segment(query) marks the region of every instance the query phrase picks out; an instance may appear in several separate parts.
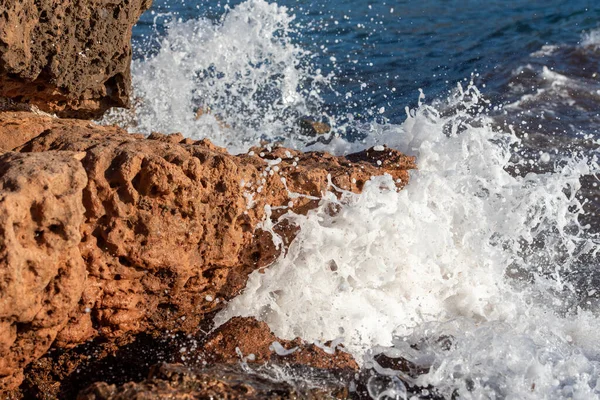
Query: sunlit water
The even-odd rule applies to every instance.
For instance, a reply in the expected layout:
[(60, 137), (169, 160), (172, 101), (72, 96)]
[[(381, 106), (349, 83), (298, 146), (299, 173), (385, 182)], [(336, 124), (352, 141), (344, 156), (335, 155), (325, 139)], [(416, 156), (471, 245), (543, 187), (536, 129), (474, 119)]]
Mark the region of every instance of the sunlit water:
[[(517, 1), (509, 11), (505, 2), (423, 2), (419, 5), (354, 2), (348, 5), (314, 5), (300, 1), (277, 4), (251, 0), (230, 5), (193, 2), (167, 7), (159, 2), (136, 29), (137, 58), (133, 65), (136, 110), (128, 115), (114, 112), (107, 120), (124, 119), (130, 130), (176, 132), (198, 139), (206, 137), (236, 153), (267, 140), (306, 150), (326, 150), (340, 155), (382, 143), (417, 157), (418, 170), (412, 172), (410, 185), (398, 193), (390, 177), (372, 178), (361, 195), (324, 193), (320, 207), (305, 216), (285, 215), (302, 229), (286, 253), (262, 274), (252, 274), (243, 294), (231, 301), (215, 320), (220, 324), (235, 315), (254, 316), (265, 321), (279, 337), (321, 341), (339, 339), (363, 366), (397, 378), (391, 386), (369, 385), (369, 394), (375, 398), (407, 398), (410, 387), (433, 387), (446, 398), (600, 398), (600, 275), (597, 252), (599, 224), (596, 217), (600, 102), (600, 31), (595, 29), (600, 12), (592, 2), (555, 3), (537, 6)], [(308, 117), (331, 124), (333, 132), (319, 139), (303, 136), (297, 120)], [(417, 367), (413, 373), (384, 369), (373, 356), (382, 352), (393, 358), (401, 357)], [(331, 203), (341, 206), (339, 213), (331, 216)]]

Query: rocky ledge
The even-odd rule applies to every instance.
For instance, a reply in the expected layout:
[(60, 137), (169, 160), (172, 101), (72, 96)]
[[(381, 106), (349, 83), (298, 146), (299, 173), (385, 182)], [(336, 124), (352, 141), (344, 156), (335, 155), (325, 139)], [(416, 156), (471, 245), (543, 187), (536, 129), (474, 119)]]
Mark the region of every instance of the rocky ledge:
[(130, 67), (131, 59), (131, 30), (143, 11), (150, 7), (151, 0), (69, 0), (65, 1), (33, 0), (0, 0), (0, 96), (36, 106), (41, 110), (56, 113), (60, 116), (84, 118), (99, 117), (110, 107), (128, 106), (131, 87)]
[(373, 175), (390, 174), (400, 190), (407, 182), (415, 160), (391, 149), (368, 150), (343, 157), (318, 152), (304, 153), (280, 147), (253, 148), (237, 157), (205, 140), (194, 141), (177, 134), (131, 134), (115, 126), (100, 126), (84, 118), (100, 116), (110, 106), (126, 106), (130, 97), (131, 28), (141, 13), (150, 6), (150, 0), (119, 0), (14, 1), (0, 0), (0, 111), (0, 397), (20, 399), (271, 398), (329, 398), (367, 395), (355, 360), (334, 342), (317, 346), (297, 338), (290, 342), (275, 337), (264, 323), (248, 318), (235, 318), (215, 329), (212, 316), (243, 289), (250, 273), (268, 267), (289, 245), (299, 230), (286, 216), (290, 213), (304, 214), (317, 207), (324, 192), (359, 191)]
[[(15, 144), (15, 140), (29, 140), (0, 155), (0, 228), (4, 244), (0, 250), (0, 361), (0, 379), (5, 389), (14, 389), (22, 382), (24, 369), (52, 349), (67, 349), (91, 341), (125, 343), (142, 334), (157, 337), (166, 332), (195, 334), (208, 316), (243, 289), (250, 271), (269, 266), (293, 239), (298, 228), (285, 219), (286, 212), (305, 213), (316, 207), (324, 191), (348, 190), (358, 192), (372, 175), (391, 174), (400, 189), (408, 182), (408, 170), (414, 167), (414, 160), (393, 150), (377, 151), (370, 150), (340, 158), (324, 153), (303, 153), (283, 148), (257, 148), (236, 157), (205, 140), (195, 142), (178, 135), (153, 134), (147, 138), (112, 127), (105, 127), (78, 120), (65, 120), (27, 112), (0, 113), (0, 143)], [(266, 217), (274, 224), (272, 233), (259, 227)], [(277, 246), (273, 234), (284, 244)]]

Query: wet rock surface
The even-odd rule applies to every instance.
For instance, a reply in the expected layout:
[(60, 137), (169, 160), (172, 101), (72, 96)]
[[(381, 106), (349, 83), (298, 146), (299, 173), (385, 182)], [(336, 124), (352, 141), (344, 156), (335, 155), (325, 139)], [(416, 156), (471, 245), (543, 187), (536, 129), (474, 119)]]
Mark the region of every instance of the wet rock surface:
[[(206, 140), (194, 142), (179, 135), (132, 135), (113, 127), (100, 127), (89, 122), (64, 120), (37, 115), (12, 114), (0, 118), (0, 139), (5, 135), (10, 118), (31, 122), (35, 126), (20, 139), (3, 146), (9, 148), (41, 130), (39, 135), (2, 156), (0, 167), (6, 188), (20, 187), (10, 183), (13, 169), (31, 162), (30, 170), (18, 171), (23, 182), (44, 182), (34, 174), (48, 173), (65, 164), (50, 184), (20, 195), (19, 202), (30, 205), (26, 217), (32, 220), (37, 217), (30, 210), (54, 184), (67, 185), (74, 205), (40, 207), (41, 223), (20, 224), (24, 236), (34, 238), (41, 232), (49, 237), (58, 237), (44, 254), (55, 250), (61, 257), (53, 268), (40, 264), (23, 264), (30, 255), (8, 240), (10, 229), (16, 229), (12, 220), (5, 223), (3, 251), (20, 255), (1, 259), (2, 270), (22, 275), (20, 286), (9, 279), (7, 293), (16, 289), (27, 304), (44, 302), (44, 296), (20, 287), (36, 285), (37, 291), (52, 293), (57, 284), (61, 294), (51, 298), (49, 307), (58, 307), (49, 319), (44, 308), (18, 307), (8, 301), (0, 320), (6, 342), (0, 349), (4, 364), (0, 372), (3, 388), (14, 389), (21, 379), (23, 368), (44, 354), (49, 348), (68, 349), (90, 340), (100, 340), (108, 343), (127, 342), (140, 333), (158, 337), (165, 332), (196, 333), (208, 314), (219, 309), (244, 287), (249, 273), (272, 263), (298, 231), (281, 216), (288, 212), (305, 213), (316, 206), (325, 191), (351, 190), (357, 193), (371, 176), (390, 173), (401, 187), (408, 182), (408, 170), (414, 167), (414, 159), (391, 150), (386, 163), (368, 154), (356, 155), (357, 161), (322, 153), (304, 153), (282, 148), (257, 148), (245, 155), (233, 156)], [(317, 366), (318, 350), (315, 355), (297, 363)], [(273, 227), (266, 229), (259, 224), (266, 219), (272, 221)], [(52, 201), (66, 201), (67, 195), (55, 194)], [(46, 313), (42, 323), (36, 323), (39, 312)], [(58, 213), (45, 215), (47, 208)], [(64, 289), (58, 283), (69, 282)]]
[[(178, 134), (130, 134), (115, 126), (100, 126), (84, 118), (99, 117), (109, 108), (128, 106), (130, 95), (131, 28), (152, 0), (22, 0), (0, 0), (0, 397), (12, 399), (72, 399), (245, 398), (268, 399), (295, 398), (362, 398), (369, 395), (368, 377), (338, 343), (305, 343), (300, 337), (290, 341), (277, 339), (266, 324), (251, 318), (235, 318), (213, 330), (213, 315), (242, 290), (252, 270), (267, 268), (295, 238), (299, 228), (286, 218), (287, 213), (305, 214), (316, 207), (324, 193), (360, 192), (372, 175), (390, 174), (400, 189), (406, 184), (415, 159), (386, 148), (382, 151), (369, 150), (341, 158), (324, 153), (305, 153), (278, 147), (253, 148), (246, 154), (234, 156), (207, 140), (193, 141)], [(299, 124), (306, 135), (323, 135), (331, 130), (327, 124), (307, 119)]]
[[(250, 318), (236, 318), (207, 335), (211, 326), (203, 325), (195, 334), (163, 333), (154, 337), (144, 334), (114, 342), (95, 340), (71, 349), (55, 349), (30, 365), (26, 372), (19, 396), (23, 398), (38, 398), (55, 399), (74, 398), (83, 391), (90, 398), (131, 398), (132, 393), (154, 391), (160, 386), (169, 392), (158, 392), (177, 396), (189, 393), (188, 388), (194, 388), (194, 394), (203, 397), (213, 395), (217, 398), (227, 397), (232, 389), (239, 396), (254, 395), (258, 398), (267, 398), (274, 393), (283, 398), (306, 398), (318, 394), (322, 396), (347, 392), (347, 387), (357, 371), (357, 366), (351, 356), (339, 349), (329, 353), (299, 339), (288, 341), (277, 339), (265, 324)], [(179, 377), (184, 376), (185, 385), (178, 379), (174, 382), (162, 382), (165, 378), (157, 378), (156, 371), (175, 368)], [(286, 348), (298, 347), (297, 351), (288, 355), (280, 355), (268, 348), (276, 341)], [(210, 323), (210, 317), (204, 321)]]
[(250, 318), (234, 317), (210, 334), (204, 341), (199, 352), (191, 351), (190, 357), (210, 363), (238, 363), (242, 361), (250, 364), (270, 362), (274, 364), (297, 365), (332, 371), (341, 370), (351, 373), (359, 370), (358, 364), (351, 355), (343, 351), (343, 346), (338, 346), (325, 343), (320, 347), (314, 344), (307, 343), (300, 338), (292, 340), (280, 340), (271, 331), (266, 323)]
[(342, 383), (329, 381), (328, 384), (307, 386), (293, 381), (287, 382), (275, 380), (263, 373), (252, 371), (239, 365), (214, 365), (209, 367), (197, 368), (186, 367), (179, 364), (162, 364), (154, 367), (148, 378), (139, 383), (131, 382), (120, 386), (112, 385), (103, 382), (94, 384), (80, 393), (76, 400), (159, 399), (169, 398), (176, 399), (208, 398), (221, 399), (320, 399), (347, 398), (347, 392)]
[(122, 107), (128, 105), (131, 88), (130, 64), (131, 60), (131, 29), (143, 11), (150, 7), (151, 0), (106, 1), (102, 0), (35, 1), (31, 0), (0, 0), (0, 96), (35, 105), (41, 110), (56, 113), (60, 116), (84, 118), (101, 116), (104, 111), (113, 106)]

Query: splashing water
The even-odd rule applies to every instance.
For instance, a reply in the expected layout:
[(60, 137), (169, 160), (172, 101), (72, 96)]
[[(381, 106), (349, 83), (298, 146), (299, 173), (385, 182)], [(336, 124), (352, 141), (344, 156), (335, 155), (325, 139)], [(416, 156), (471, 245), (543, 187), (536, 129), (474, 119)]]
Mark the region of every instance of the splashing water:
[[(400, 125), (356, 122), (360, 142), (339, 138), (307, 148), (343, 154), (382, 143), (418, 158), (418, 171), (412, 171), (410, 184), (399, 192), (389, 175), (370, 179), (360, 196), (335, 189), (324, 195), (319, 207), (304, 216), (289, 214), (284, 217), (302, 228), (286, 253), (262, 274), (252, 273), (244, 293), (232, 300), (216, 318), (217, 325), (236, 315), (254, 316), (268, 323), (277, 336), (286, 339), (301, 338), (318, 343), (343, 337), (343, 344), (363, 366), (394, 377), (393, 386), (368, 386), (372, 398), (407, 397), (405, 385), (432, 386), (445, 398), (570, 398), (585, 399), (600, 398), (600, 332), (597, 258), (598, 238), (582, 224), (585, 201), (581, 197), (582, 181), (598, 174), (596, 157), (566, 152), (539, 155), (549, 172), (528, 173), (512, 160), (524, 137), (515, 135), (507, 124), (501, 130), (489, 115), (490, 105), (471, 83), (464, 91), (461, 86), (444, 104), (425, 105), (421, 91), (418, 109), (408, 110), (406, 121)], [(231, 9), (216, 23), (203, 19), (183, 22), (172, 20), (157, 55), (133, 63), (134, 84), (137, 107), (130, 129), (137, 131), (179, 131), (191, 139), (207, 137), (237, 153), (262, 140), (283, 141), (286, 145), (306, 148), (306, 140), (298, 137), (295, 128), (298, 118), (308, 115), (333, 121), (336, 116), (325, 115), (320, 91), (331, 86), (332, 79), (310, 64), (312, 55), (294, 43), (294, 20), (285, 8), (259, 0), (249, 0)], [(404, 359), (420, 372), (390, 370), (378, 363), (378, 354)], [(555, 89), (572, 88), (573, 82), (544, 67), (540, 76)], [(544, 100), (542, 95), (512, 103), (502, 111), (512, 119), (524, 119), (516, 110), (527, 101)], [(595, 49), (599, 41), (597, 29), (583, 36), (581, 47)], [(549, 57), (560, 48), (547, 48), (534, 57)]]
[[(409, 185), (398, 193), (390, 176), (371, 179), (360, 196), (344, 192), (340, 200), (330, 192), (323, 199), (319, 208), (305, 216), (291, 215), (287, 217), (302, 228), (287, 253), (263, 274), (253, 273), (243, 294), (232, 300), (216, 320), (221, 323), (235, 315), (254, 316), (267, 322), (277, 335), (289, 339), (298, 336), (311, 341), (343, 337), (346, 348), (369, 366), (377, 365), (372, 354), (385, 351), (430, 371), (417, 377), (403, 376), (408, 382), (422, 386), (432, 385), (449, 398), (455, 391), (465, 398), (527, 398), (560, 397), (591, 398), (600, 393), (600, 352), (597, 348), (599, 319), (591, 311), (572, 306), (581, 301), (566, 277), (580, 252), (592, 252), (596, 245), (577, 220), (581, 207), (576, 195), (580, 176), (597, 171), (597, 165), (589, 160), (570, 160), (556, 173), (515, 176), (508, 173), (511, 146), (517, 141), (514, 136), (493, 130), (485, 116), (466, 124), (467, 111), (480, 108), (479, 94), (472, 86), (452, 100), (459, 106), (451, 116), (442, 116), (432, 106), (421, 106), (400, 126), (380, 126), (376, 139), (417, 157), (419, 170), (413, 173)], [(331, 216), (331, 204), (342, 205), (340, 212)], [(444, 350), (439, 343), (443, 337), (450, 338)]]
[(600, 29), (596, 29), (589, 32), (585, 33), (580, 44), (584, 47), (592, 47), (596, 49), (600, 46)]
[[(133, 131), (148, 133), (152, 131), (181, 132), (187, 137), (198, 139), (208, 137), (218, 145), (227, 146), (232, 152), (240, 152), (264, 139), (272, 141), (288, 139), (288, 145), (294, 145), (291, 136), (299, 118), (304, 116), (321, 117), (319, 91), (328, 85), (329, 78), (311, 69), (309, 53), (293, 43), (291, 37), (294, 33), (293, 17), (289, 15), (286, 8), (260, 0), (249, 0), (230, 10), (216, 23), (203, 19), (182, 22), (175, 20), (167, 24), (168, 34), (162, 41), (158, 54), (149, 59), (133, 61), (133, 78), (135, 115), (130, 127)], [(117, 111), (106, 119), (111, 122), (120, 117)]]

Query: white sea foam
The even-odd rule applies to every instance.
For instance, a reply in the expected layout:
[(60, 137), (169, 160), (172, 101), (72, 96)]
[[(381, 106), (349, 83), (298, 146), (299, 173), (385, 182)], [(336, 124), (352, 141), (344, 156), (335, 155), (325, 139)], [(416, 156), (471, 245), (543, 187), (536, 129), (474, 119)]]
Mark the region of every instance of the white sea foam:
[[(328, 84), (328, 79), (310, 67), (310, 54), (294, 43), (291, 38), (294, 32), (294, 17), (289, 15), (286, 8), (261, 0), (248, 0), (231, 9), (217, 22), (201, 19), (184, 22), (177, 20), (167, 23), (168, 34), (162, 40), (159, 53), (148, 59), (134, 61), (132, 66), (134, 94), (137, 103), (131, 129), (137, 132), (149, 133), (153, 131), (170, 132), (181, 132), (187, 137), (198, 139), (206, 137), (234, 152), (242, 152), (252, 145), (258, 145), (261, 139), (284, 140), (293, 145), (288, 131), (296, 124), (297, 118), (308, 115), (320, 117), (320, 89)], [(119, 111), (114, 111), (108, 122), (119, 118)]]
[[(403, 126), (381, 126), (371, 141), (381, 141), (417, 157), (419, 170), (412, 173), (411, 183), (398, 193), (390, 176), (374, 178), (366, 184), (362, 195), (344, 194), (341, 199), (329, 193), (318, 208), (305, 216), (289, 215), (302, 229), (284, 257), (262, 273), (252, 273), (244, 293), (230, 302), (216, 318), (219, 324), (236, 315), (254, 316), (267, 322), (278, 336), (288, 339), (299, 336), (307, 340), (325, 340), (344, 335), (346, 348), (370, 367), (374, 362), (370, 355), (374, 346), (393, 346), (394, 353), (431, 370), (420, 377), (403, 377), (414, 384), (433, 385), (449, 396), (455, 391), (465, 398), (592, 398), (600, 393), (600, 355), (596, 344), (600, 338), (598, 316), (572, 305), (577, 301), (566, 278), (578, 253), (596, 248), (594, 240), (581, 238), (585, 233), (576, 220), (580, 205), (576, 197), (580, 175), (591, 173), (590, 161), (569, 161), (558, 173), (515, 177), (505, 171), (514, 137), (493, 131), (483, 118), (472, 124), (464, 124), (466, 110), (459, 110), (454, 116), (441, 117), (433, 107), (424, 106), (409, 115)], [(468, 109), (477, 109), (479, 95), (472, 86), (456, 100)], [(449, 351), (437, 344), (440, 337), (452, 338)], [(338, 214), (331, 215), (330, 203), (342, 205)]]
[(541, 49), (530, 54), (533, 58), (534, 57), (538, 58), (550, 56), (554, 54), (559, 48), (559, 46), (555, 45), (543, 45)]
[(596, 48), (600, 47), (600, 29), (596, 29), (585, 33), (582, 35), (581, 46), (584, 47), (589, 47)]
[[(593, 160), (563, 160), (555, 173), (514, 176), (506, 171), (516, 137), (492, 129), (482, 112), (487, 106), (477, 89), (470, 85), (464, 92), (461, 87), (443, 114), (428, 104), (407, 112), (407, 119), (401, 126), (370, 124), (356, 127), (367, 137), (359, 143), (336, 138), (329, 144), (318, 143), (309, 148), (342, 154), (372, 146), (385, 151), (383, 144), (417, 157), (419, 169), (411, 173), (411, 183), (399, 193), (389, 175), (367, 181), (362, 194), (325, 195), (319, 207), (304, 216), (286, 216), (302, 228), (285, 255), (261, 274), (253, 273), (243, 294), (231, 301), (215, 320), (221, 324), (233, 315), (252, 315), (266, 322), (279, 337), (289, 340), (297, 336), (317, 344), (343, 336), (344, 344), (365, 366), (399, 376), (408, 384), (433, 385), (449, 398), (456, 392), (463, 398), (597, 398), (600, 394), (600, 322), (593, 302), (584, 302), (568, 277), (591, 265), (577, 265), (582, 254), (594, 253), (598, 243), (578, 224), (577, 215), (582, 206), (576, 196), (582, 175), (598, 172)], [(295, 142), (288, 129), (300, 115), (319, 115), (319, 86), (329, 82), (309, 65), (310, 55), (291, 40), (293, 19), (284, 8), (261, 0), (250, 0), (232, 9), (217, 23), (204, 20), (171, 23), (157, 56), (133, 64), (134, 86), (141, 101), (135, 115), (135, 131), (180, 131), (191, 138), (207, 137), (237, 153), (264, 138)], [(373, 356), (376, 351), (403, 358), (430, 371), (417, 377), (381, 368)], [(390, 388), (369, 383), (371, 397), (406, 396), (406, 386), (396, 378)], [(571, 83), (546, 68), (541, 72), (551, 90), (562, 90)], [(594, 30), (583, 37), (582, 46), (596, 46), (598, 33)], [(339, 205), (339, 212), (332, 215), (330, 204)], [(209, 111), (196, 119), (197, 108)]]
[(560, 105), (571, 107), (581, 110), (578, 103), (589, 98), (598, 98), (598, 93), (595, 92), (596, 88), (588, 82), (569, 77), (565, 75), (552, 70), (545, 65), (538, 71), (531, 65), (528, 64), (513, 71), (513, 77), (525, 72), (529, 73), (534, 72), (540, 78), (534, 93), (528, 93), (530, 89), (519, 85), (513, 85), (511, 89), (516, 93), (527, 92), (517, 100), (504, 106), (505, 109), (514, 110), (520, 109), (529, 110), (531, 109), (532, 104), (537, 105), (542, 104), (547, 108), (542, 111), (552, 115), (554, 109), (560, 109)]

